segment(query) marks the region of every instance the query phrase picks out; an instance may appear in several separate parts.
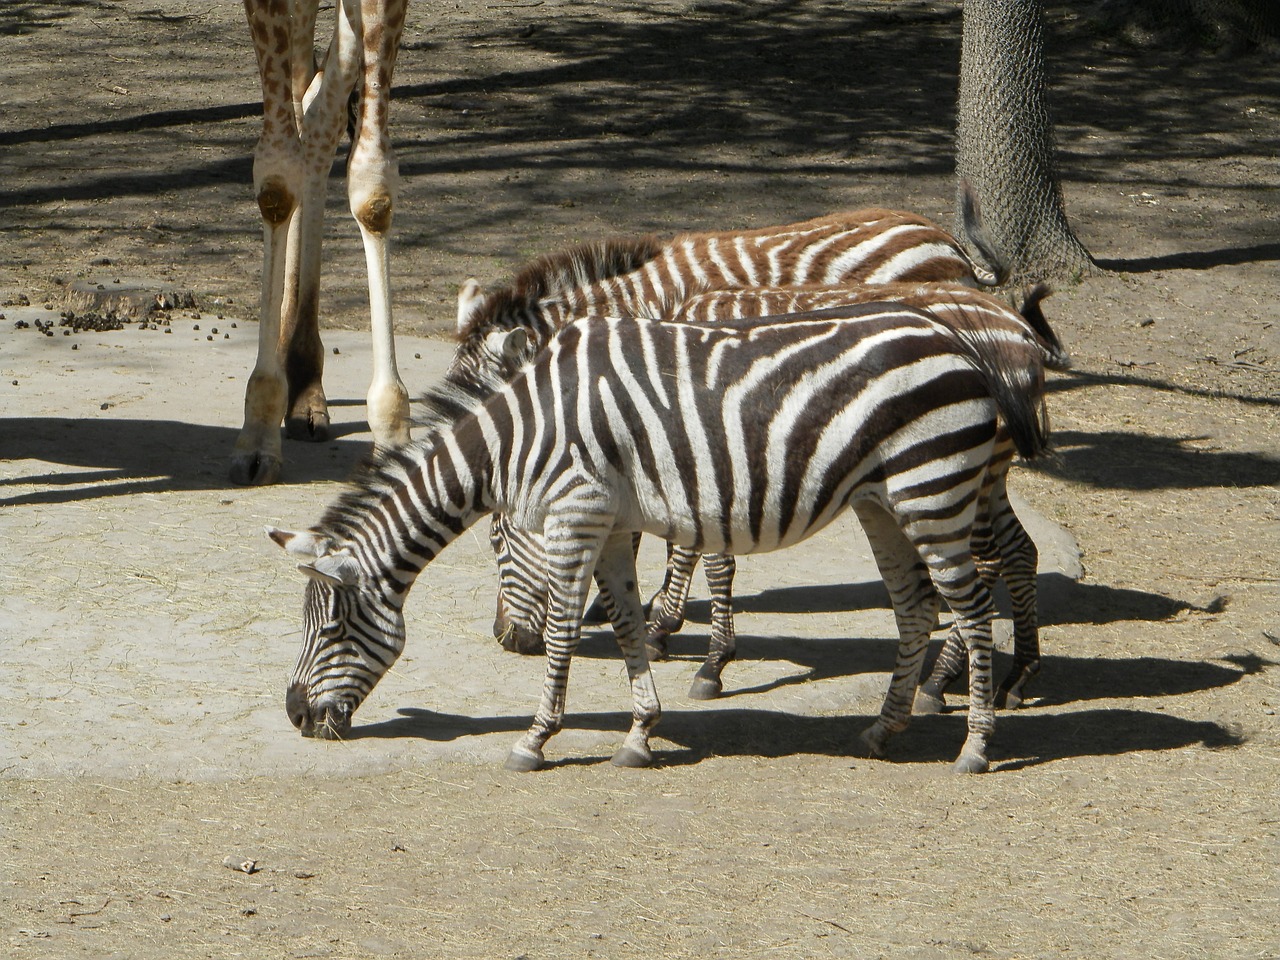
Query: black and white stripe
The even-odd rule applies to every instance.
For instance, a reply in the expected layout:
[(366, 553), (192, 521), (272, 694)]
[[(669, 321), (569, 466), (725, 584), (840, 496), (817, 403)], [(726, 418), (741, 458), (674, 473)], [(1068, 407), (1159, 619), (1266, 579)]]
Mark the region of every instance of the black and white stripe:
[[(893, 600), (900, 637), (898, 660), (881, 715), (862, 737), (864, 748), (879, 756), (889, 735), (907, 725), (924, 653), (941, 597), (951, 607), (968, 653), (970, 676), (969, 732), (956, 768), (986, 770), (986, 744), (995, 726), (990, 673), (992, 600), (970, 549), (988, 469), (1003, 441), (1032, 457), (1044, 447), (1040, 357), (997, 335), (967, 342), (924, 312), (898, 305), (870, 304), (807, 320), (713, 326), (610, 319), (583, 320), (568, 326), (508, 384), (406, 449), (381, 452), (360, 481), (308, 534), (270, 531), (274, 540), (308, 561), (302, 566), (317, 584), (308, 589), (305, 638), (289, 696), (290, 714), (303, 730), (341, 736), (356, 708), (404, 645), (402, 602), (418, 574), (443, 547), (485, 512), (501, 511), (518, 527), (543, 533), (550, 579), (547, 681), (532, 727), (513, 749), (508, 765), (524, 770), (541, 764), (544, 743), (562, 725), (567, 679), (592, 572), (602, 591), (631, 679), (634, 724), (614, 762), (639, 765), (651, 759), (647, 739), (661, 711), (643, 647), (644, 619), (636, 589), (633, 532), (644, 531), (704, 552), (741, 553), (779, 549), (803, 540), (851, 507), (862, 522)], [(449, 419), (461, 405), (453, 387), (444, 404)]]
[[(845, 291), (866, 283), (946, 281), (973, 286), (999, 283), (1006, 271), (985, 233), (972, 191), (964, 191), (965, 234), (990, 268), (974, 260), (953, 236), (925, 218), (905, 211), (869, 208), (787, 225), (750, 230), (684, 234), (664, 242), (648, 236), (589, 244), (541, 258), (517, 275), (510, 285), (484, 296), (473, 280), (465, 284), (459, 296), (458, 325), (459, 344), (449, 372), (460, 379), (495, 371), (507, 379), (569, 320), (590, 315), (665, 317), (690, 295), (718, 288), (839, 284)], [(503, 566), (493, 631), (507, 648), (529, 653), (542, 651), (538, 591), (530, 586), (542, 573), (540, 562), (520, 570), (526, 552), (513, 543)], [(503, 531), (496, 530), (495, 547), (501, 551)], [(518, 342), (505, 335), (520, 332)]]
[[(719, 322), (742, 320), (883, 300), (927, 310), (962, 337), (1005, 336), (1013, 348), (1029, 355), (1039, 351), (1046, 366), (1060, 370), (1069, 364), (1069, 357), (1038, 306), (1050, 290), (1041, 284), (1027, 291), (1019, 311), (992, 295), (959, 285), (935, 283), (775, 288), (746, 288), (711, 291), (687, 299), (670, 314), (678, 321)], [(988, 486), (979, 504), (976, 553), (992, 587), (1002, 573), (1013, 603), (1015, 648), (1013, 665), (997, 693), (997, 706), (1017, 707), (1022, 701), (1027, 683), (1038, 670), (1040, 658), (1036, 609), (1036, 549), (1008, 502), (1004, 482), (1013, 448), (1003, 443), (996, 449), (1000, 462), (988, 465)], [(511, 528), (496, 515), (491, 536), (499, 566), (499, 607), (494, 630), (510, 649), (528, 649), (530, 643), (513, 624), (520, 623), (530, 636), (541, 637), (547, 587), (542, 545), (537, 534)], [(722, 689), (721, 671), (735, 656), (731, 587), (736, 565), (731, 555), (708, 559), (707, 576), (712, 600), (711, 643), (707, 659), (695, 677), (689, 695), (700, 700), (717, 697)], [(699, 552), (670, 544), (664, 584), (651, 602), (647, 647), (651, 660), (666, 656), (668, 637), (682, 627), (692, 574)], [(944, 690), (962, 674), (966, 653), (953, 630), (917, 701), (918, 712), (936, 712), (942, 708)]]

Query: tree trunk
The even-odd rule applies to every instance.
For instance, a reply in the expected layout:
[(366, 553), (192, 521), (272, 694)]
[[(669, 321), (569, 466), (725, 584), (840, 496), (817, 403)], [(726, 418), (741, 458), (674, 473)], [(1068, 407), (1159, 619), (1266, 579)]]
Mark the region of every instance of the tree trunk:
[[(1043, 0), (965, 0), (957, 127), (957, 173), (960, 181), (968, 180), (976, 190), (986, 228), (1017, 278), (1076, 277), (1096, 270), (1092, 258), (1073, 233), (1066, 216), (1056, 168), (1053, 126), (1047, 105), (1043, 47), (1044, 41)], [(962, 230), (959, 198), (956, 223)]]

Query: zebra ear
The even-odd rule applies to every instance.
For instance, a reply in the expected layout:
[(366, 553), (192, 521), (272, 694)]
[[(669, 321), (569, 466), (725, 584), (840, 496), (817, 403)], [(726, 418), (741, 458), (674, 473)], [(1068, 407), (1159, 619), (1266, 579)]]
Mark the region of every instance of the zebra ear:
[(457, 333), (462, 336), (466, 332), (483, 301), (483, 297), (480, 285), (475, 278), (469, 278), (461, 284), (458, 294), (457, 315)]
[(528, 344), (528, 338), (526, 330), (518, 328), (507, 330), (496, 330), (488, 334), (485, 339), (486, 348), (495, 356), (505, 363), (514, 364), (519, 362)]
[(355, 586), (359, 581), (359, 567), (352, 555), (344, 551), (319, 556), (314, 562), (298, 564), (298, 569), (312, 579), (332, 587), (347, 586)]
[(325, 545), (315, 534), (307, 532), (294, 532), (267, 526), (264, 531), (270, 539), (290, 554), (311, 559), (322, 556), (325, 552)]

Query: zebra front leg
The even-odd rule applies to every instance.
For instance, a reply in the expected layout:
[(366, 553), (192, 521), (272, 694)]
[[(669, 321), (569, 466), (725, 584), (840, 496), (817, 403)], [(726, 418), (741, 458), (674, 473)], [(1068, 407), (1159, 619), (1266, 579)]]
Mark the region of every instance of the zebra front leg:
[(650, 734), (660, 717), (661, 709), (643, 641), (645, 620), (637, 586), (635, 559), (627, 533), (614, 533), (606, 543), (596, 567), (595, 575), (600, 591), (600, 597), (613, 625), (616, 639), (624, 657), (631, 688), (633, 723), (623, 744), (612, 758), (612, 764), (624, 767), (647, 767), (653, 762), (649, 742)]
[[(584, 613), (583, 623), (593, 625), (606, 625), (611, 622), (602, 597), (598, 595)], [(636, 531), (632, 536), (633, 559), (638, 556), (642, 537), (642, 533)]]
[(736, 569), (736, 559), (730, 554), (716, 554), (703, 557), (704, 571), (711, 597), (711, 640), (707, 657), (695, 676), (689, 692), (690, 698), (703, 700), (716, 698), (721, 694), (723, 687), (721, 675), (726, 665), (736, 657), (736, 642), (732, 606), (732, 584)]
[(668, 638), (682, 628), (692, 574), (700, 557), (699, 551), (667, 543), (667, 560), (663, 585), (650, 602), (646, 641), (647, 655), (651, 661), (665, 659), (668, 654)]
[(875, 723), (860, 735), (861, 744), (870, 756), (883, 758), (888, 738), (908, 725), (930, 632), (936, 622), (940, 599), (924, 562), (893, 516), (877, 504), (867, 501), (855, 503), (855, 510), (863, 527), (892, 602), (899, 638), (894, 671), (881, 712)]
[(543, 745), (562, 727), (570, 665), (580, 638), (582, 617), (593, 569), (612, 524), (612, 515), (592, 508), (598, 506), (588, 494), (580, 500), (567, 500), (561, 507), (564, 515), (548, 517), (545, 523), (544, 536), (549, 593), (546, 630), (547, 670), (540, 702), (531, 727), (512, 749), (505, 763), (506, 769), (518, 771), (536, 770), (544, 764)]

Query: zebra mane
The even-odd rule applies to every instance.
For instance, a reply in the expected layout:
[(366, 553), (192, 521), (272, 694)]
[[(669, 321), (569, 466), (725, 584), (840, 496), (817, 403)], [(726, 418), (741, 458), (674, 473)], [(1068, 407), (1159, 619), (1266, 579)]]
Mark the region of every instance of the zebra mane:
[(413, 419), (414, 426), (421, 431), (420, 438), (407, 448), (376, 448), (357, 464), (347, 482), (347, 488), (328, 509), (313, 530), (346, 539), (356, 516), (379, 499), (400, 481), (395, 478), (410, 470), (419, 460), (414, 451), (437, 443), (441, 433), (451, 428), (458, 420), (477, 409), (505, 383), (482, 367), (482, 372), (460, 375), (451, 373), (419, 399)]
[(458, 340), (464, 342), (476, 334), (496, 329), (506, 329), (525, 324), (521, 312), (545, 300), (557, 297), (573, 289), (633, 271), (653, 259), (661, 252), (663, 245), (654, 235), (630, 238), (616, 238), (586, 243), (540, 257), (520, 271), (507, 287), (491, 292), (458, 333)]

